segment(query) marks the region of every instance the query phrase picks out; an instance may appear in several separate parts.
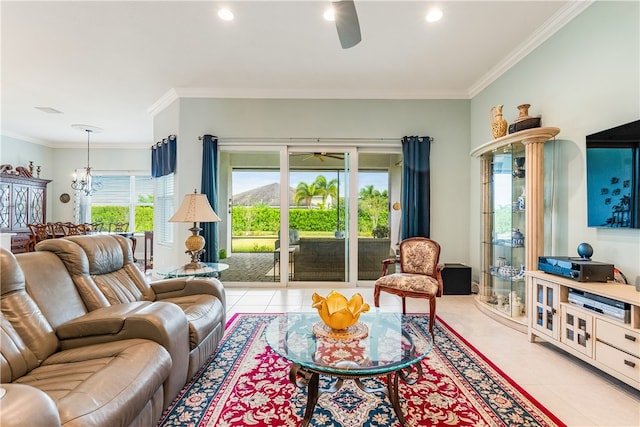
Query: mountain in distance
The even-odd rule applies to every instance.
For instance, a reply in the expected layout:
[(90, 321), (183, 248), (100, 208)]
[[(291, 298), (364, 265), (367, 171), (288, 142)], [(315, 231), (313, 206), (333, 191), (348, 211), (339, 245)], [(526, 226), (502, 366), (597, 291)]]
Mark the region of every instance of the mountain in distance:
[[(253, 189), (249, 190), (233, 195), (233, 206), (252, 206), (261, 203), (274, 207), (279, 207), (280, 203), (280, 183), (274, 183), (266, 185)], [(295, 191), (295, 189), (289, 186), (289, 204), (292, 205)]]

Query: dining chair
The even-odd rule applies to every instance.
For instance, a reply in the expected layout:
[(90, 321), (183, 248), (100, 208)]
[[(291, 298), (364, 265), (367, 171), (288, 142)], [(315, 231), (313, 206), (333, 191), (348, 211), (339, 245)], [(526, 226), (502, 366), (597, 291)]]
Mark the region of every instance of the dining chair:
[[(382, 291), (400, 296), (402, 300), (402, 313), (406, 314), (406, 297), (429, 299), (429, 313), (430, 319), (429, 330), (433, 336), (433, 326), (435, 321), (436, 305), (436, 297), (442, 296), (443, 284), (441, 272), (445, 265), (439, 263), (440, 245), (435, 241), (425, 237), (412, 237), (401, 241), (399, 249), (399, 258), (391, 258), (383, 261), (382, 276), (374, 282), (374, 306), (379, 308), (380, 293)], [(389, 266), (396, 263), (400, 264), (400, 272), (388, 274)]]
[(127, 222), (118, 222), (114, 223), (110, 223), (109, 226), (109, 232), (127, 232), (129, 227), (129, 223)]
[(54, 238), (63, 237), (67, 235), (66, 233), (67, 233), (65, 225), (61, 222), (56, 222), (54, 223), (50, 222), (46, 224), (48, 224), (50, 237)]
[(104, 231), (104, 223), (99, 221), (95, 222), (89, 223), (90, 229), (90, 231), (96, 232), (100, 232)]
[(47, 224), (36, 223), (28, 224), (28, 226), (31, 233), (30, 241), (27, 246), (27, 251), (31, 252), (35, 250), (35, 245), (39, 242), (50, 238), (49, 225)]
[(85, 234), (83, 228), (79, 225), (69, 222), (67, 222), (63, 224), (65, 231), (65, 236)]

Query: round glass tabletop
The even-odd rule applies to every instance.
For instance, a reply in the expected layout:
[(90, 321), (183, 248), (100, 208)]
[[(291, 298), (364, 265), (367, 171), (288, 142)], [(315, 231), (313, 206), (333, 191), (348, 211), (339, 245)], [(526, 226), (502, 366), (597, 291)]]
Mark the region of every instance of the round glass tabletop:
[(265, 331), (266, 341), (275, 352), (292, 362), (313, 371), (339, 376), (377, 376), (394, 372), (415, 364), (426, 356), (432, 348), (433, 342), (430, 334), (422, 332), (405, 316), (394, 313), (370, 312), (361, 315), (355, 329), (346, 331), (333, 331), (326, 327), (317, 313), (290, 313), (279, 316), (272, 321)]

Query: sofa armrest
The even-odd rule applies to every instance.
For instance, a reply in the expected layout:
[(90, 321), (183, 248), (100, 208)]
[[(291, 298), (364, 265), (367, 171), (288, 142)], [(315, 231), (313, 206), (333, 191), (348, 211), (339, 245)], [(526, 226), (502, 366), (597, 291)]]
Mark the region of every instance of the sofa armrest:
[(190, 347), (188, 326), (186, 316), (183, 310), (175, 304), (164, 302), (154, 302), (142, 302), (123, 303), (95, 310), (59, 326), (56, 331), (63, 350), (101, 343), (136, 338), (152, 340), (164, 347), (170, 354), (172, 362), (171, 374), (165, 384), (165, 402), (170, 402), (179, 392), (187, 380)]
[(182, 278), (176, 278), (159, 280), (150, 283), (151, 287), (156, 294), (156, 297), (159, 301), (164, 299), (178, 297), (203, 294), (213, 295), (218, 298), (226, 310), (226, 296), (224, 287), (218, 279), (214, 278), (192, 277), (184, 277)]
[(61, 426), (61, 422), (56, 404), (46, 393), (34, 387), (21, 384), (0, 384), (7, 393), (0, 400), (0, 426), (5, 427), (42, 426), (52, 427)]

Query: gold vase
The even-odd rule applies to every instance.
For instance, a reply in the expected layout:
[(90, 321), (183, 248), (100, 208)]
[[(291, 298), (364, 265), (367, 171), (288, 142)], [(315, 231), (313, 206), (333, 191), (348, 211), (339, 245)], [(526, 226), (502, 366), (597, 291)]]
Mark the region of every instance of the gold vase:
[(502, 111), (503, 105), (498, 105), (490, 108), (490, 119), (493, 138), (498, 138), (506, 135), (508, 126), (506, 121), (503, 117)]

